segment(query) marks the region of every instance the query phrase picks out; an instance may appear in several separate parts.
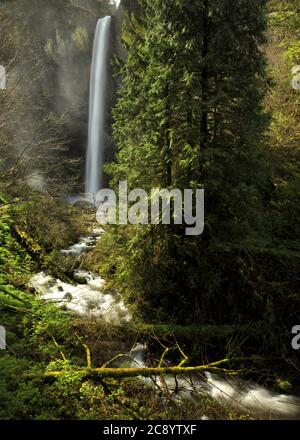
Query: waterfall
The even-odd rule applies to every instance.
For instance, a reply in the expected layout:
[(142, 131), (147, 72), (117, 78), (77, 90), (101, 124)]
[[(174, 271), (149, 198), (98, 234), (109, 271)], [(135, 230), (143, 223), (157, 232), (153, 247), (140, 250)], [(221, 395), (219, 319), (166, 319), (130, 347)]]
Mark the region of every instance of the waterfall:
[(104, 142), (105, 119), (106, 97), (106, 93), (108, 84), (107, 75), (107, 70), (109, 59), (109, 48), (111, 21), (111, 17), (108, 16), (98, 21), (96, 28), (94, 40), (90, 81), (89, 115), (88, 138), (85, 185), (85, 192), (88, 194), (96, 194), (101, 189), (103, 178)]

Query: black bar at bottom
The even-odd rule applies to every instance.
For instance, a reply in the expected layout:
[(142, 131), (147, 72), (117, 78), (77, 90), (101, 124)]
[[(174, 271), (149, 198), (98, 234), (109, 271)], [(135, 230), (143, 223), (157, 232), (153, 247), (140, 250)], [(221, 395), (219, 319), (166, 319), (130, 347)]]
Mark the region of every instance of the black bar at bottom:
[(300, 424), (299, 421), (0, 421), (0, 439), (3, 440), (10, 438), (21, 439), (29, 438), (31, 440), (43, 440), (50, 437), (54, 440), (58, 440), (61, 438), (67, 438), (84, 440), (115, 439), (123, 438), (126, 439), (152, 438), (157, 437), (165, 438), (170, 435), (176, 438), (195, 438), (200, 439), (208, 435), (210, 439), (212, 434), (238, 436), (246, 434), (251, 435), (266, 434), (270, 435), (273, 431), (277, 435), (286, 437), (293, 434), (299, 433)]

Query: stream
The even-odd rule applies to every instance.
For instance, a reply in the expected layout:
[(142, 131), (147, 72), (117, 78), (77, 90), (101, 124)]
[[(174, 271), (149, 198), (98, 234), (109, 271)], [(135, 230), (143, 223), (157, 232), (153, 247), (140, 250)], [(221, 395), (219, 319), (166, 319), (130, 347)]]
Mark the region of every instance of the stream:
[[(237, 379), (225, 378), (212, 373), (206, 372), (205, 379), (201, 376), (178, 376), (176, 381), (172, 376), (166, 376), (163, 386), (167, 386), (168, 390), (177, 400), (182, 401), (186, 399), (195, 400), (196, 396), (203, 393), (220, 402), (225, 403), (242, 412), (264, 419), (300, 419), (300, 398), (290, 395), (276, 393), (253, 383)], [(73, 285), (64, 282), (45, 272), (41, 272), (33, 276), (29, 284), (31, 288), (38, 292), (43, 300), (53, 302), (75, 314), (83, 318), (96, 319), (103, 319), (110, 324), (121, 325), (129, 322), (132, 318), (120, 294), (104, 292), (105, 280), (90, 272), (78, 270), (73, 273), (75, 278), (85, 280), (85, 284), (80, 283)], [(93, 230), (90, 236), (80, 238), (79, 242), (61, 251), (63, 255), (75, 258), (91, 250), (105, 231), (100, 228)], [(146, 367), (147, 346), (137, 343), (128, 354), (133, 358), (131, 366)], [(161, 391), (162, 385), (159, 378), (141, 378), (140, 380)], [(209, 420), (204, 414), (202, 420)]]
[[(40, 295), (42, 299), (56, 303), (79, 316), (91, 319), (103, 318), (107, 322), (117, 325), (131, 321), (131, 316), (124, 303), (120, 295), (116, 294), (103, 293), (105, 281), (97, 275), (87, 271), (78, 270), (74, 272), (74, 278), (84, 280), (84, 283), (79, 283), (75, 285), (69, 284), (55, 278), (51, 275), (41, 272), (32, 277), (30, 281), (30, 287), (36, 290)], [(81, 237), (79, 242), (61, 251), (63, 255), (74, 258), (87, 252), (93, 248), (104, 232), (102, 229), (94, 229), (90, 237)]]

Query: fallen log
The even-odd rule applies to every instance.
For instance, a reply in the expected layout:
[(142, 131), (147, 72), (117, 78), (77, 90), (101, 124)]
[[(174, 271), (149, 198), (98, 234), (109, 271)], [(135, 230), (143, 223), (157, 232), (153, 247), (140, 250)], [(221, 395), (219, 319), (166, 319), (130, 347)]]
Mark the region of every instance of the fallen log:
[[(122, 368), (107, 368), (109, 367), (93, 368), (76, 369), (72, 370), (82, 379), (93, 378), (119, 378), (144, 377), (153, 377), (167, 375), (177, 376), (180, 375), (186, 375), (206, 372), (225, 373), (231, 375), (235, 375), (239, 373), (235, 370), (230, 370), (222, 368), (220, 366), (231, 361), (228, 358), (220, 361), (206, 365), (185, 367), (181, 366), (161, 367), (144, 367)], [(49, 371), (44, 374), (45, 379), (55, 379), (64, 375), (65, 371)], [(68, 369), (68, 374), (71, 372)]]

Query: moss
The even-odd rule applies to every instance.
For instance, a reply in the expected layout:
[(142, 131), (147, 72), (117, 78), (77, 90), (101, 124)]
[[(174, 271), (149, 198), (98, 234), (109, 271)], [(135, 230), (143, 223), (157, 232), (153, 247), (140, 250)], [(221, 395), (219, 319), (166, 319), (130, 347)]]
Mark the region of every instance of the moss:
[(277, 379), (274, 385), (274, 389), (279, 392), (282, 392), (286, 393), (291, 392), (292, 388), (292, 385), (290, 381), (286, 379)]

